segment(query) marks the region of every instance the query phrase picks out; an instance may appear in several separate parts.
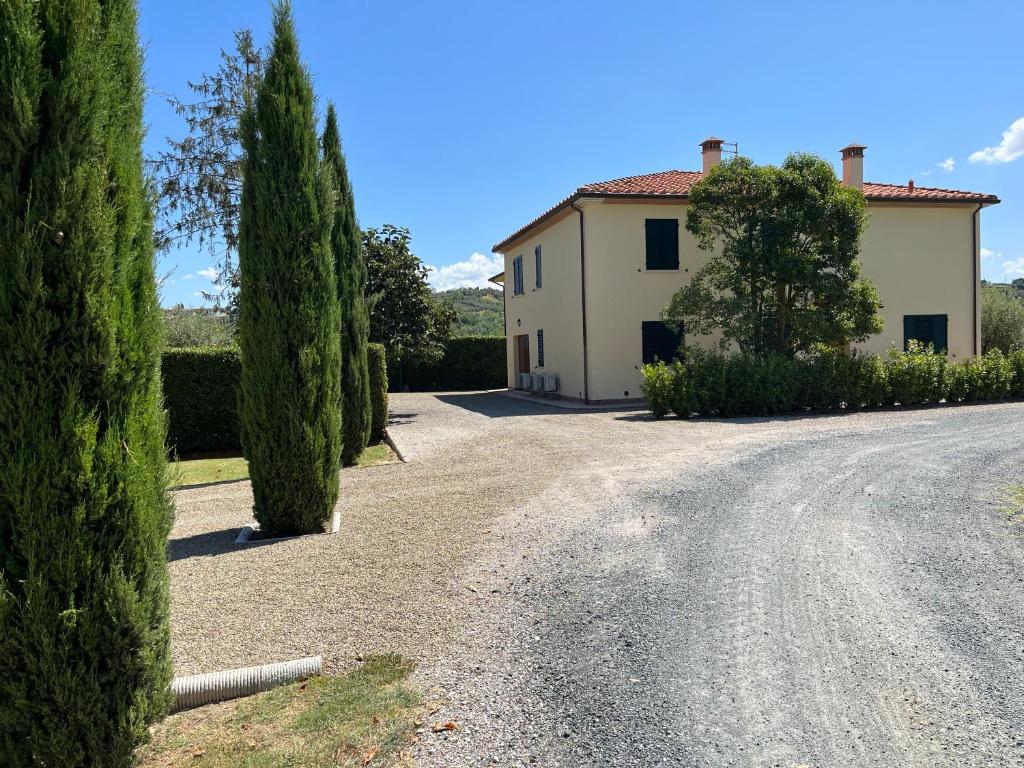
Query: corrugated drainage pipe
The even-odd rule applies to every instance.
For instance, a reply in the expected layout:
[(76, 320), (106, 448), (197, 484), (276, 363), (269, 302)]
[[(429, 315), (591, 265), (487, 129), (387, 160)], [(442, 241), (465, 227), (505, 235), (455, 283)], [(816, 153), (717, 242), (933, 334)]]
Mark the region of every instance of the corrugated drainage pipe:
[(170, 711), (175, 712), (207, 704), (255, 694), (291, 682), (321, 674), (322, 657), (316, 656), (284, 662), (174, 678), (170, 686), (175, 698)]

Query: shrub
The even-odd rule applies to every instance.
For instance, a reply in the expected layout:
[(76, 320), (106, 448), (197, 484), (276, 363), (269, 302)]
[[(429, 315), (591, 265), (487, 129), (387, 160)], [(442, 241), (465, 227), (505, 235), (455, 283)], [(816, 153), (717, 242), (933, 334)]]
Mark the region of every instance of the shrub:
[(644, 366), (642, 389), (657, 419), (671, 411), (684, 418), (694, 413), (723, 416), (776, 414), (801, 409), (823, 410), (840, 409), (852, 410), (894, 403), (906, 405), (947, 401), (996, 400), (1012, 396), (1024, 396), (1024, 349), (1007, 356), (994, 349), (982, 357), (952, 362), (928, 348), (913, 344), (906, 353), (891, 349), (886, 358), (822, 347), (793, 359), (777, 355), (761, 357), (747, 354), (724, 355), (714, 351), (686, 348), (684, 362)]
[(164, 328), (164, 344), (168, 348), (207, 346), (221, 347), (233, 345), (233, 327), (226, 315), (211, 315), (202, 309), (178, 308), (166, 309), (162, 312)]
[(895, 347), (891, 348), (885, 362), (886, 379), (889, 390), (888, 400), (894, 404), (909, 405), (940, 401), (945, 395), (943, 388), (946, 362), (945, 355), (935, 353), (932, 347), (924, 347), (915, 341), (911, 341), (906, 352), (899, 352)]
[(1007, 357), (1013, 372), (1013, 376), (1010, 392), (1011, 397), (1024, 397), (1024, 348), (1011, 351)]
[(235, 452), (241, 450), (237, 406), (237, 389), (240, 373), (239, 349), (232, 347), (194, 347), (190, 348), (165, 350), (162, 359), (164, 390), (164, 404), (169, 416), (167, 447), (181, 456), (205, 452)]
[(507, 384), (506, 355), (506, 341), (504, 337), (477, 337), (452, 338), (445, 342), (443, 353), (439, 360), (426, 362), (406, 362), (400, 373), (394, 364), (389, 366), (390, 388), (394, 391), (399, 388), (399, 381), (413, 391), (457, 391), (502, 388)]
[(1024, 299), (1013, 289), (1001, 286), (985, 285), (981, 287), (981, 340), (983, 353), (997, 348), (1006, 354), (1017, 348), (1024, 347)]
[(649, 404), (654, 418), (661, 419), (673, 410), (673, 383), (680, 380), (685, 381), (685, 376), (679, 375), (662, 362), (658, 362), (654, 364), (645, 364), (642, 369), (642, 377), (641, 390)]
[(368, 365), (372, 412), (370, 442), (382, 441), (385, 437), (388, 417), (388, 397), (387, 366), (385, 348), (381, 343), (371, 343), (367, 345), (368, 357)]
[(273, 39), (264, 77), (249, 101), (239, 127), (245, 154), (239, 225), (239, 341), (242, 365), (239, 392), (239, 415), (243, 449), (248, 463), (254, 501), (253, 514), (266, 533), (279, 536), (319, 532), (332, 512), (338, 496), (341, 449), (341, 360), (340, 309), (333, 254), (330, 242), (335, 207), (329, 166), (320, 162), (313, 92), (309, 76), (302, 64), (289, 3), (274, 5)]
[(21, 1), (0, 3), (0, 269), (0, 764), (7, 768), (46, 766), (128, 768), (138, 745), (147, 739), (147, 727), (168, 706), (171, 671), (166, 542), (174, 514), (166, 492), (165, 421), (160, 405), (160, 320), (153, 257), (151, 220), (141, 152), (143, 88), (135, 3), (88, 0), (67, 4)]

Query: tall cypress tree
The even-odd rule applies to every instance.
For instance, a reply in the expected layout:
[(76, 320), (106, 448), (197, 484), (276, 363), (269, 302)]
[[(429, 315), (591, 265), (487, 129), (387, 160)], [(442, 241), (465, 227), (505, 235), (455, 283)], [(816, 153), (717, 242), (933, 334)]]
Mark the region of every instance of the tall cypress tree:
[(355, 213), (354, 197), (341, 144), (336, 112), (333, 104), (329, 104), (322, 138), (324, 161), (331, 169), (335, 184), (336, 206), (331, 242), (335, 260), (341, 315), (343, 431), (342, 462), (346, 465), (354, 464), (370, 440), (371, 412), (367, 348), (369, 332), (369, 319), (365, 296), (367, 272), (361, 248), (361, 237)]
[(249, 465), (255, 503), (253, 512), (265, 532), (280, 535), (320, 532), (337, 499), (341, 435), (339, 305), (330, 239), (335, 204), (329, 168), (320, 162), (311, 80), (302, 65), (289, 3), (275, 5), (272, 51), (254, 101), (242, 116), (241, 131), (246, 155), (239, 234), (240, 299), (239, 332), (242, 365), (239, 404), (243, 449)]
[(173, 511), (166, 493), (165, 421), (160, 402), (160, 324), (152, 248), (152, 224), (141, 154), (143, 85), (134, 0), (6, 0), (0, 4), (0, 318), (0, 766), (128, 766), (150, 723), (167, 708), (170, 676), (166, 542)]

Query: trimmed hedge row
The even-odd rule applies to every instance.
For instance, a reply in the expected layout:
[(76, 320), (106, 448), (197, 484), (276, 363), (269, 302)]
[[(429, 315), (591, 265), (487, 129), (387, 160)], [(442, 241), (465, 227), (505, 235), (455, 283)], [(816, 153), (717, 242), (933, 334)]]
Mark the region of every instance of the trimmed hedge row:
[(854, 410), (879, 406), (993, 400), (1024, 396), (1024, 349), (1006, 355), (995, 349), (980, 357), (954, 361), (912, 343), (907, 353), (892, 349), (886, 357), (826, 350), (795, 358), (741, 354), (726, 355), (692, 348), (686, 350), (686, 363), (644, 365), (642, 389), (656, 419), (671, 413), (684, 418), (692, 415), (715, 416), (766, 415), (798, 411)]
[(236, 391), (241, 371), (239, 351), (236, 347), (192, 347), (165, 349), (162, 358), (164, 405), (169, 414), (168, 435), (168, 447), (181, 455), (205, 452), (236, 452), (241, 450)]
[(378, 343), (370, 343), (367, 348), (368, 352), (368, 365), (371, 402), (371, 427), (370, 442), (377, 442), (384, 439), (388, 416), (388, 402), (387, 369), (385, 346)]
[(439, 360), (430, 363), (412, 362), (406, 363), (400, 372), (395, 364), (389, 366), (389, 384), (392, 391), (396, 391), (407, 385), (411, 391), (459, 391), (502, 388), (507, 385), (505, 337), (471, 336), (450, 339), (446, 344), (444, 354)]
[[(239, 351), (236, 347), (191, 347), (165, 349), (162, 360), (164, 406), (169, 415), (168, 448), (182, 456), (210, 452), (241, 452), (240, 431), (237, 410), (237, 389), (241, 369)], [(505, 381), (504, 338), (471, 337), (453, 340), (444, 359), (461, 369), (463, 373), (446, 376), (441, 373), (443, 362), (431, 367), (414, 368), (417, 383), (440, 382), (422, 387), (436, 389), (471, 389), (500, 387)], [(368, 344), (368, 352), (372, 413), (371, 442), (382, 440), (386, 429), (388, 408), (388, 369), (384, 345)], [(500, 348), (501, 357), (500, 381), (495, 382), (495, 348)]]

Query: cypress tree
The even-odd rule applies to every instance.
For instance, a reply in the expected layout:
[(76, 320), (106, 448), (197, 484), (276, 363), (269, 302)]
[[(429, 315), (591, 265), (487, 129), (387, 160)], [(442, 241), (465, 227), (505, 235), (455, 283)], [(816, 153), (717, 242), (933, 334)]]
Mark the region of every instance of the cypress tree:
[(331, 169), (335, 185), (336, 200), (335, 217), (331, 238), (337, 276), (341, 315), (343, 432), (342, 461), (344, 465), (354, 464), (370, 440), (371, 412), (367, 348), (369, 332), (369, 319), (365, 296), (367, 272), (362, 252), (362, 240), (355, 213), (354, 197), (343, 153), (335, 108), (329, 103), (322, 140), (324, 160)]
[(330, 241), (334, 204), (329, 168), (320, 162), (312, 86), (301, 61), (289, 3), (275, 5), (272, 51), (254, 101), (242, 116), (241, 130), (245, 153), (239, 236), (240, 295), (239, 338), (242, 365), (239, 395), (239, 414), (242, 442), (252, 481), (255, 517), (264, 531), (275, 536), (319, 532), (337, 500), (341, 434), (339, 304)]
[(166, 493), (165, 419), (160, 404), (160, 319), (154, 271), (151, 216), (141, 154), (143, 89), (134, 0), (6, 0), (0, 4), (0, 320), (0, 765), (10, 768), (33, 766), (129, 766), (152, 721), (168, 706), (170, 673), (166, 542), (173, 511)]

